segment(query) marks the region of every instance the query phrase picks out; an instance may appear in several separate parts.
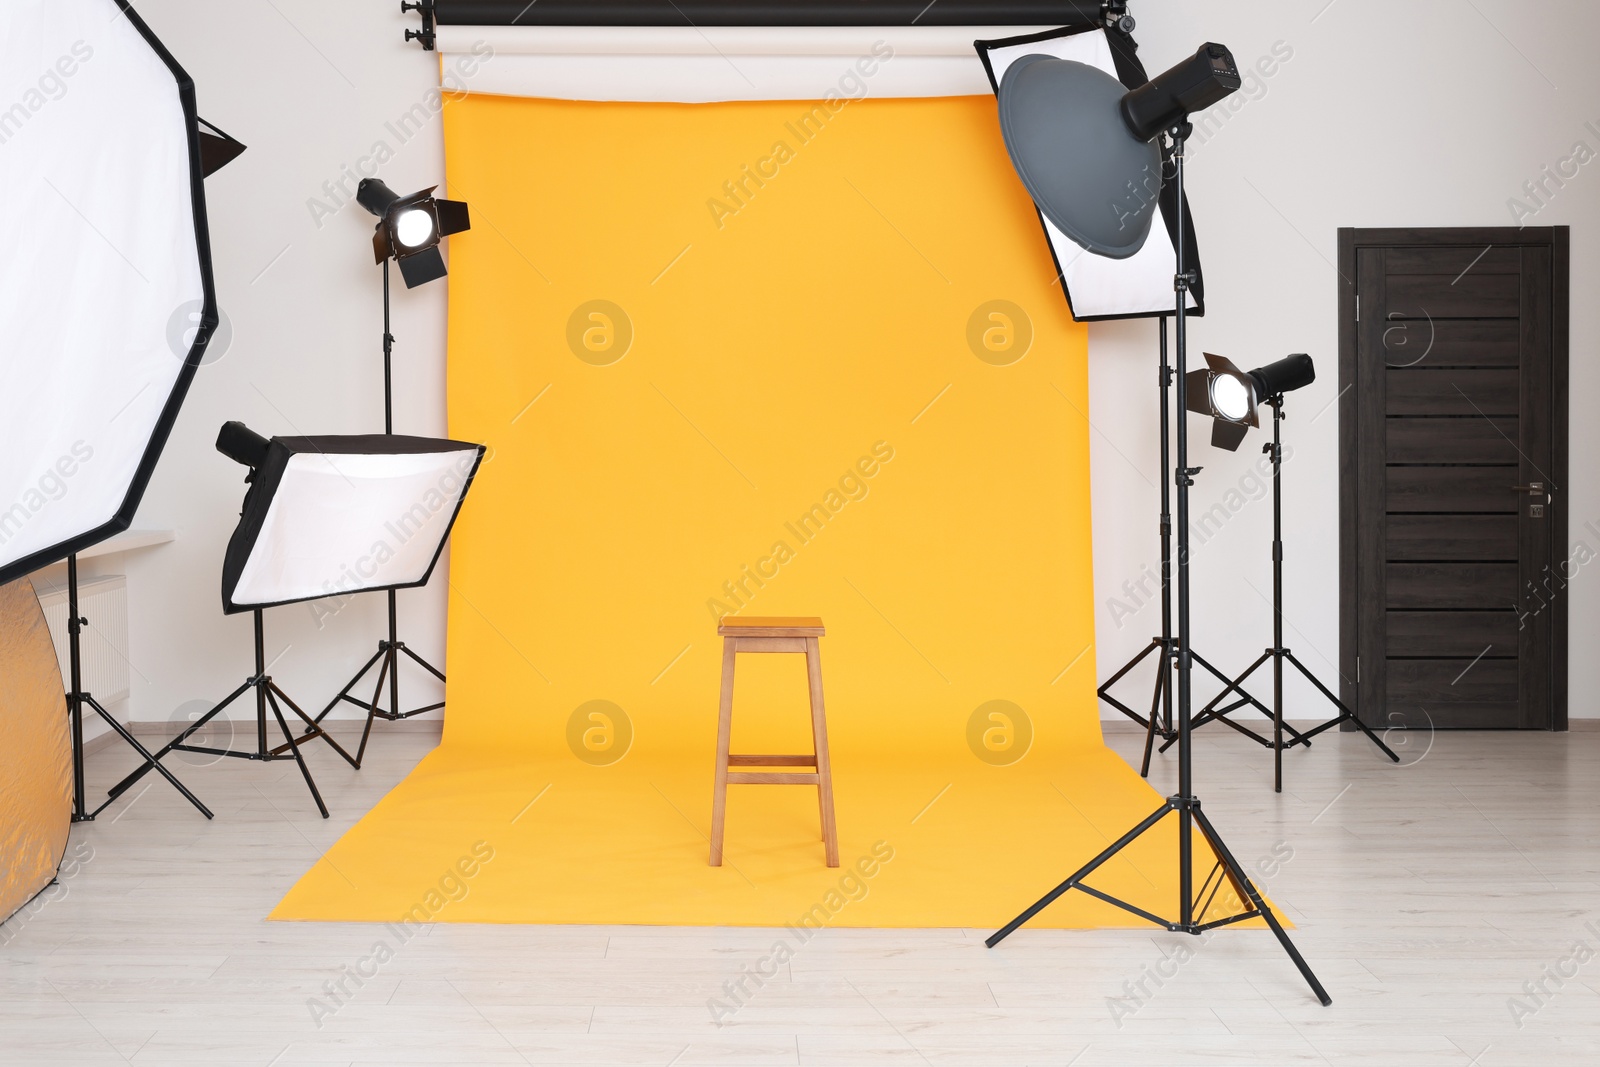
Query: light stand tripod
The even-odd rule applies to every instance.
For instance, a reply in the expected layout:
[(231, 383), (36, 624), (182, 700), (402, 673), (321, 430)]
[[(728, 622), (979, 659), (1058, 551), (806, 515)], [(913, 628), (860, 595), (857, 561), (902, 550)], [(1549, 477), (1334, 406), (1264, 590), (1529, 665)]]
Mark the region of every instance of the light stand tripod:
[[(406, 711), (401, 711), (398, 675), (402, 655), (409, 658), (443, 683), (446, 679), (444, 674), (398, 638), (396, 590), (390, 588), (387, 592), (388, 639), (379, 641), (377, 650), (340, 691), (311, 721), (318, 726), (343, 701), (367, 710), (367, 719), (354, 765), (360, 768), (374, 718), (396, 721), (444, 708), (444, 700)], [(394, 338), (390, 330), (390, 260), (383, 260), (383, 336), (385, 435), (393, 435), (392, 396), (392, 351)], [(379, 668), (371, 702), (350, 695), (352, 691), (375, 666)], [(388, 686), (387, 707), (381, 702), (386, 682)]]
[[(1176, 657), (1176, 644), (1172, 635), (1172, 543), (1171, 490), (1163, 473), (1161, 488), (1161, 511), (1159, 529), (1161, 548), (1161, 633), (1099, 687), (1097, 696), (1147, 731), (1140, 774), (1147, 778), (1157, 735), (1163, 738), (1162, 752), (1177, 741), (1172, 709), (1172, 670)], [(1149, 716), (1143, 716), (1113, 695), (1111, 689), (1123, 678), (1135, 670), (1151, 653), (1157, 653), (1154, 687)], [(1173, 373), (1168, 361), (1167, 315), (1161, 315), (1160, 322), (1160, 362), (1158, 370), (1160, 409), (1160, 470), (1167, 471), (1170, 464), (1170, 390)], [(1242, 679), (1232, 680), (1198, 653), (1191, 651), (1191, 658), (1225, 686), (1218, 700), (1237, 693), (1239, 699), (1230, 710), (1249, 704), (1270, 718), (1273, 713), (1242, 688)], [(1272, 743), (1230, 719), (1219, 716), (1221, 721), (1266, 747)]]
[[(1273, 440), (1261, 450), (1271, 458), (1272, 470), (1274, 535), (1273, 540), (1273, 646), (1268, 648), (1232, 683), (1237, 688), (1269, 659), (1273, 664), (1274, 772), (1275, 792), (1282, 792), (1282, 755), (1285, 748), (1298, 744), (1309, 744), (1311, 738), (1346, 721), (1352, 722), (1391, 760), (1398, 763), (1400, 758), (1284, 646), (1282, 596), (1282, 563), (1283, 559), (1281, 489), (1283, 394), (1279, 393), (1265, 402), (1273, 408)], [(1301, 734), (1286, 746), (1282, 735), (1286, 727), (1283, 718), (1283, 682), (1285, 661), (1292, 665), (1319, 691), (1339, 709), (1339, 714), (1331, 720)], [(1240, 706), (1239, 701), (1222, 709), (1216, 706), (1228, 695), (1226, 691), (1200, 710), (1192, 724), (1196, 728), (1212, 720), (1228, 722), (1225, 716)]]
[[(315, 737), (324, 739), (353, 767), (359, 767), (358, 762), (353, 758), (279, 687), (266, 672), (262, 608), (254, 608), (253, 613), (255, 673), (234, 691), (188, 726), (159, 751), (149, 764), (137, 770), (115, 786), (109, 793), (113, 799), (136, 783), (162, 757), (173, 750), (269, 762), (292, 758), (296, 763), (323, 818), (329, 818), (329, 812), (299, 750), (300, 745)], [(187, 744), (187, 739), (251, 689), (255, 693), (257, 746), (254, 751), (239, 751)], [(306, 732), (297, 738), (291, 733), (280, 705), (280, 700), (307, 724)], [(267, 715), (269, 707), (285, 739), (285, 743), (270, 749), (267, 734)]]
[[(991, 948), (1060, 896), (1075, 889), (1172, 931), (1198, 935), (1212, 929), (1256, 917), (1263, 918), (1322, 1004), (1331, 1004), (1331, 999), (1206, 816), (1193, 790), (1192, 759), (1189, 546), (1189, 490), (1200, 468), (1188, 467), (1186, 352), (1186, 303), (1191, 277), (1185, 267), (1183, 242), (1178, 240), (1176, 266), (1176, 342), (1178, 385), (1177, 462), (1177, 724), (1179, 755), (1179, 785), (1177, 794), (1166, 799), (1162, 806), (985, 941)], [(1168, 919), (1085, 884), (1088, 876), (1173, 812), (1178, 816), (1178, 918)], [(1177, 204), (1177, 233), (1183, 233), (1185, 139), (1193, 132), (1191, 124), (1183, 120), (1171, 128)], [(1225, 880), (1251, 906), (1245, 911), (1213, 920), (1204, 918)], [(1193, 849), (1196, 826), (1214, 852), (1217, 861), (1196, 894), (1194, 884)]]
[(66, 697), (70, 718), (74, 782), (74, 797), (71, 821), (75, 823), (92, 821), (121, 794), (115, 793), (95, 810), (87, 811), (83, 731), (83, 706), (87, 704), (131, 747), (143, 758), (144, 763), (137, 773), (141, 775), (153, 767), (201, 813), (210, 820), (214, 814), (159, 761), (166, 750), (155, 756), (121, 723), (114, 718), (91, 694), (83, 690), (81, 676), (81, 629), (89, 621), (79, 615), (77, 556), (73, 554), (67, 557), (68, 593), (68, 633), (70, 689)]

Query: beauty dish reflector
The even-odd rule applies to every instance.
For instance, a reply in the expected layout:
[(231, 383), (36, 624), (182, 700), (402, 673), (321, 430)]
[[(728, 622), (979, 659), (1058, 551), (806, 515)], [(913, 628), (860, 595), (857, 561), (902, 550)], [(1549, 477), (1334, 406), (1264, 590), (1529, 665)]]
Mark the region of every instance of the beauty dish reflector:
[(231, 613), (332, 596), (426, 585), (485, 452), (483, 446), (458, 441), (391, 435), (371, 435), (263, 438), (237, 423), (228, 423), (218, 438), (218, 450), (252, 469), (242, 514), (223, 561), (223, 611)]
[[(1099, 224), (1117, 226), (1117, 245), (1134, 237), (1133, 226), (1145, 227), (1145, 239), (1136, 252), (1121, 258), (1092, 251), (1050, 218), (1064, 214), (1052, 204), (1050, 213), (1039, 211), (1039, 218), (1073, 318), (1079, 322), (1169, 316), (1174, 313), (1177, 248), (1181, 238), (1186, 268), (1196, 273), (1185, 300), (1189, 315), (1204, 314), (1204, 277), (1191, 212), (1185, 204), (1181, 235), (1177, 224), (1179, 200), (1176, 188), (1159, 171), (1153, 176), (1140, 171), (1132, 191), (1121, 185), (1115, 195), (1102, 191), (1079, 207), (1097, 211)], [(1123, 130), (1114, 137), (1134, 137), (1120, 113), (1126, 93), (1149, 83), (1130, 31), (1120, 23), (1107, 28), (1099, 18), (1059, 29), (1001, 39), (976, 41), (976, 48), (997, 96), (1011, 67), (1028, 56), (1040, 55), (1090, 66), (1114, 79), (1123, 89), (1111, 105)], [(1095, 123), (1113, 141), (1116, 127), (1102, 111)], [(1141, 200), (1154, 194), (1155, 203), (1140, 209)], [(1061, 100), (1057, 107), (1070, 106), (1070, 100)], [(1162, 161), (1170, 174), (1171, 160)], [(1149, 157), (1140, 155), (1140, 168)], [(1106, 93), (1097, 97), (1104, 105)]]
[(1142, 248), (1151, 229), (1161, 185), (1161, 154), (1156, 143), (1135, 138), (1121, 115), (1121, 103), (1127, 91), (1115, 77), (1085, 63), (1031, 53), (1010, 64), (999, 86), (1000, 129), (1015, 169), (1044, 217), (1084, 249), (1114, 259), (1127, 259)]
[(217, 321), (202, 182), (201, 136), (192, 81), (130, 6), (117, 0), (9, 0), (0, 6), (0, 36), (8, 52), (0, 74), (0, 143), (7, 208), (0, 216), (0, 319), (6, 338), (0, 353), (0, 584), (62, 559), (129, 527)]

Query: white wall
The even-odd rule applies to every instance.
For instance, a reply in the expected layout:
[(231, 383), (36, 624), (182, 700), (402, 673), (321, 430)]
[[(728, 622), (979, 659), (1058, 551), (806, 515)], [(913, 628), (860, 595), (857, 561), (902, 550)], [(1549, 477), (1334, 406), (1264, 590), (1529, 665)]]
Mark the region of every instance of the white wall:
[[(1155, 73), (1210, 39), (1225, 42), (1243, 69), (1282, 43), (1293, 53), (1270, 77), (1231, 99), (1239, 106), (1216, 134), (1193, 150), (1187, 177), (1206, 274), (1208, 314), (1191, 324), (1191, 357), (1213, 350), (1248, 368), (1298, 350), (1317, 359), (1319, 381), (1289, 398), (1284, 433), (1294, 457), (1285, 467), (1285, 642), (1333, 688), (1338, 676), (1338, 565), (1337, 392), (1336, 231), (1337, 227), (1514, 225), (1507, 201), (1544, 167), (1569, 155), (1578, 139), (1600, 152), (1600, 70), (1593, 58), (1600, 8), (1583, 0), (1529, 4), (1508, 0), (1301, 0), (1261, 3), (1142, 0), (1135, 5), (1142, 60)], [(1094, 509), (1100, 674), (1109, 675), (1159, 629), (1158, 605), (1116, 624), (1107, 602), (1147, 564), (1158, 573), (1156, 451), (1154, 435), (1155, 326), (1138, 323), (1091, 326)], [(1242, 508), (1214, 538), (1193, 550), (1195, 649), (1229, 671), (1247, 666), (1271, 640), (1270, 496)], [(1585, 167), (1529, 224), (1572, 226), (1571, 389), (1578, 401), (1600, 391), (1593, 359), (1597, 330), (1584, 298), (1600, 278), (1600, 162)], [(1593, 574), (1581, 572), (1571, 586), (1571, 715), (1595, 717), (1600, 664), (1582, 651), (1600, 627), (1600, 596)], [(1193, 498), (1197, 516), (1247, 476), (1267, 435), (1252, 434), (1234, 455), (1209, 448), (1209, 425), (1198, 419), (1190, 436), (1192, 463), (1204, 465)], [(1571, 429), (1570, 534), (1600, 548), (1582, 524), (1600, 518), (1600, 483), (1585, 460), (1600, 443), (1600, 426), (1580, 416)], [(1289, 691), (1293, 717), (1324, 718), (1313, 689), (1297, 680)]]
[[(1581, 138), (1599, 150), (1600, 76), (1590, 54), (1600, 15), (1586, 0), (1548, 0), (1533, 20), (1517, 0), (1279, 0), (1273, 3), (1136, 0), (1145, 65), (1160, 70), (1208, 39), (1226, 42), (1244, 65), (1284, 42), (1294, 53), (1192, 158), (1190, 182), (1207, 274), (1209, 315), (1192, 326), (1193, 351), (1214, 349), (1249, 367), (1295, 350), (1317, 357), (1323, 380), (1293, 399), (1286, 435), (1295, 455), (1287, 470), (1287, 612), (1292, 647), (1331, 684), (1337, 662), (1337, 409), (1313, 419), (1335, 396), (1335, 228), (1342, 225), (1507, 225), (1507, 199)], [(380, 430), (379, 275), (369, 256), (369, 219), (353, 204), (318, 224), (307, 204), (381, 141), (396, 152), (382, 176), (402, 192), (438, 182), (444, 173), (438, 121), (405, 143), (388, 127), (437, 84), (433, 57), (399, 40), (404, 21), (392, 2), (143, 0), (140, 11), (197, 80), (201, 113), (250, 145), (247, 155), (208, 181), (219, 300), (235, 331), (228, 351), (200, 374), (136, 524), (178, 528), (178, 542), (121, 559), (129, 578), (134, 676), (130, 718), (164, 720), (188, 702), (225, 696), (249, 672), (249, 618), (220, 616), (219, 564), (242, 497), (242, 472), (211, 447), (220, 422), (236, 417), (267, 434)], [(1091, 327), (1096, 566), (1102, 676), (1147, 641), (1156, 622), (1151, 608), (1117, 624), (1106, 602), (1157, 562), (1153, 324), (1133, 323)], [(1270, 640), (1270, 596), (1270, 506), (1249, 504), (1195, 554), (1197, 649), (1228, 669), (1243, 666)], [(267, 645), (276, 679), (308, 703), (327, 699), (370, 652), (382, 626), (382, 597), (365, 596), (319, 629), (311, 607), (269, 612)], [(397, 428), (404, 432), (444, 433), (443, 349), (447, 283), (396, 294)], [(1595, 282), (1600, 167), (1587, 167), (1535, 221), (1572, 225), (1574, 306)], [(1573, 715), (1593, 715), (1600, 665), (1580, 653), (1600, 614), (1593, 579), (1583, 574), (1571, 586)], [(437, 663), (443, 658), (443, 570), (429, 590), (402, 594), (403, 636)], [(1230, 455), (1209, 449), (1203, 427), (1192, 436), (1201, 474), (1195, 510), (1207, 508), (1246, 474), (1260, 437)], [(1600, 493), (1584, 462), (1600, 428), (1578, 419), (1573, 428), (1572, 532), (1600, 516)], [(1592, 321), (1573, 317), (1572, 393), (1596, 395)], [(413, 676), (409, 694), (430, 701), (435, 691)]]

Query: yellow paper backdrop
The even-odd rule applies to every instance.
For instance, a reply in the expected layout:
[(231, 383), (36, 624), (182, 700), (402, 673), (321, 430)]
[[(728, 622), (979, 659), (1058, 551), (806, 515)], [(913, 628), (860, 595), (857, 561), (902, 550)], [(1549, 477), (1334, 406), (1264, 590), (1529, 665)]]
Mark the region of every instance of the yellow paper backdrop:
[[(1001, 923), (1160, 804), (1157, 795), (1101, 744), (1095, 694), (1085, 330), (1070, 321), (1034, 211), (1008, 166), (990, 98), (864, 100), (833, 110), (807, 103), (600, 104), (467, 96), (446, 108), (448, 195), (471, 203), (473, 229), (450, 240), (450, 434), (491, 446), (453, 538), (446, 741), (285, 898), (277, 918), (784, 924), (824, 907), (828, 925), (986, 926)], [(814, 790), (732, 786), (726, 868), (706, 867), (720, 651), (717, 610), (818, 616), (845, 871), (823, 868)], [(748, 655), (739, 660), (734, 751), (806, 751), (803, 660)], [(1105, 868), (1098, 884), (1166, 913), (1175, 909), (1174, 827)], [(1040, 917), (1041, 925), (1122, 925), (1138, 920), (1075, 894)]]

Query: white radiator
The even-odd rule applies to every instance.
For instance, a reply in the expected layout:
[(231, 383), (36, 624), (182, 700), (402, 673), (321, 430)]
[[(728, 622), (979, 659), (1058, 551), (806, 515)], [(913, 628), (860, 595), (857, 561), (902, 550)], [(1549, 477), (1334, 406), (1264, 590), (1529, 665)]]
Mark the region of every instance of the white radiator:
[[(79, 615), (89, 620), (81, 632), (81, 679), (84, 690), (108, 707), (128, 697), (130, 690), (130, 667), (128, 657), (128, 627), (126, 579), (122, 574), (79, 578)], [(68, 593), (66, 585), (38, 582), (36, 586), (42, 608), (54, 641), (65, 688), (70, 687), (68, 629)]]

